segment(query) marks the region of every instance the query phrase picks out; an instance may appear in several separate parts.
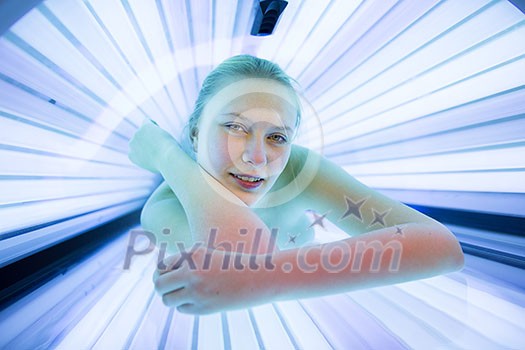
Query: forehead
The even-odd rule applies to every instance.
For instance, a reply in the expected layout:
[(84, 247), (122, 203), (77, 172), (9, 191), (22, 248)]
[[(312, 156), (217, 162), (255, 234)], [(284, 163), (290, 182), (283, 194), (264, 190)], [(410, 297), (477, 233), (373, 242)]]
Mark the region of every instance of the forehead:
[(229, 116), (233, 118), (241, 116), (249, 120), (254, 123), (259, 122), (266, 122), (271, 124), (287, 126), (291, 128), (295, 126), (297, 115), (297, 107), (293, 105), (285, 99), (275, 95), (266, 93), (252, 93), (240, 96), (225, 104), (223, 108), (219, 111), (219, 115), (224, 116)]
[(234, 114), (259, 118), (273, 114), (275, 118), (280, 118), (277, 122), (274, 119), (274, 124), (285, 125), (293, 129), (296, 124), (297, 118), (299, 111), (298, 98), (294, 91), (281, 83), (269, 79), (253, 78), (247, 78), (226, 85), (219, 90), (206, 104), (200, 122), (202, 127), (216, 119), (217, 116), (230, 113)]

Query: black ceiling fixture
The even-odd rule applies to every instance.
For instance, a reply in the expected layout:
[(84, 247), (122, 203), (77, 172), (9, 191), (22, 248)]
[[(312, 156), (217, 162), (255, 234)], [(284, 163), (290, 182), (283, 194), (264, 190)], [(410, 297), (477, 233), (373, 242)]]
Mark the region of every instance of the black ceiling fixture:
[(32, 9), (40, 4), (44, 0), (0, 0), (0, 37), (18, 20), (22, 17), (28, 12)]
[(525, 0), (509, 0), (509, 2), (510, 2), (522, 12), (525, 14)]
[(283, 11), (287, 5), (289, 1), (275, 0), (264, 0), (259, 2), (256, 9), (256, 13), (254, 23), (251, 31), (251, 35), (258, 36), (266, 36), (272, 34), (280, 16)]

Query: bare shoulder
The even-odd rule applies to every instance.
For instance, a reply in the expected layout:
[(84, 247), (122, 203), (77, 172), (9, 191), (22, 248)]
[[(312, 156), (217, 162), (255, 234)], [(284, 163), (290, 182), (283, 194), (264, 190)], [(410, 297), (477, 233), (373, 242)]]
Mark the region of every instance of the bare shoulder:
[[(326, 217), (350, 235), (360, 234), (383, 227), (412, 223), (437, 224), (434, 220), (395, 200), (384, 195), (380, 192), (367, 186), (350, 174), (342, 167), (316, 152), (302, 147), (295, 147), (294, 155), (291, 159), (293, 168), (298, 169), (314, 166), (316, 168), (309, 170), (315, 174), (302, 192), (294, 201), (296, 205), (306, 209), (310, 209)], [(306, 161), (313, 158), (314, 162)]]
[(193, 240), (184, 208), (167, 183), (163, 181), (152, 194), (144, 206), (141, 215), (141, 224), (144, 229), (150, 231), (156, 236), (158, 240), (157, 244), (164, 241), (167, 242), (167, 250), (170, 254), (178, 252), (177, 242), (181, 242), (188, 246), (192, 244)]
[(160, 216), (167, 216), (185, 218), (185, 213), (181, 203), (180, 202), (167, 183), (164, 180), (150, 196), (144, 205), (141, 216), (142, 224), (151, 222), (153, 218), (157, 218)]

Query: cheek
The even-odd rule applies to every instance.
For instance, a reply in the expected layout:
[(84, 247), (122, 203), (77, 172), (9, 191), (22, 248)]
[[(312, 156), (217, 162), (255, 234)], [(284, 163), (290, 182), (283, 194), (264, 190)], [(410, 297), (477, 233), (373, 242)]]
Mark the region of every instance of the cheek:
[(284, 149), (280, 149), (273, 151), (269, 158), (269, 165), (271, 173), (275, 175), (279, 175), (284, 169), (288, 161), (290, 155), (291, 149), (292, 148), (288, 147)]
[(207, 148), (207, 151), (209, 155), (210, 162), (215, 169), (222, 169), (231, 167), (234, 160), (238, 158), (238, 152), (240, 155), (240, 146), (236, 144), (235, 140), (232, 139), (218, 133), (210, 137), (210, 141)]

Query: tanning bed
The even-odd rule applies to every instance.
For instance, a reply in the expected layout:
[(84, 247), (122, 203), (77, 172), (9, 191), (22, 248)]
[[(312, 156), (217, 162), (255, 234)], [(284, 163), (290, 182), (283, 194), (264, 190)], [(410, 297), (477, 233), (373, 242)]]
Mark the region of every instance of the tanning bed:
[[(0, 259), (2, 287), (0, 294), (0, 349), (119, 349), (172, 348), (359, 349), (436, 348), (523, 349), (525, 345), (524, 240), (525, 216), (525, 19), (523, 2), (500, 0), (335, 0), (289, 1), (271, 36), (250, 36), (258, 1), (119, 0), (31, 1), (0, 1)], [(244, 52), (275, 61), (300, 83), (304, 96), (322, 125), (322, 152), (362, 182), (445, 223), (458, 238), (467, 257), (463, 271), (428, 279), (319, 298), (268, 304), (248, 309), (203, 316), (185, 315), (163, 305), (150, 280), (156, 263), (155, 252), (134, 257), (127, 270), (123, 266), (130, 233), (139, 228), (139, 210), (161, 179), (132, 165), (127, 158), (127, 143), (144, 118), (151, 117), (174, 135), (180, 135), (204, 76), (223, 59)], [(307, 146), (312, 139), (319, 141), (317, 125), (306, 120), (299, 141)], [(341, 239), (336, 233), (318, 232), (327, 239)]]

